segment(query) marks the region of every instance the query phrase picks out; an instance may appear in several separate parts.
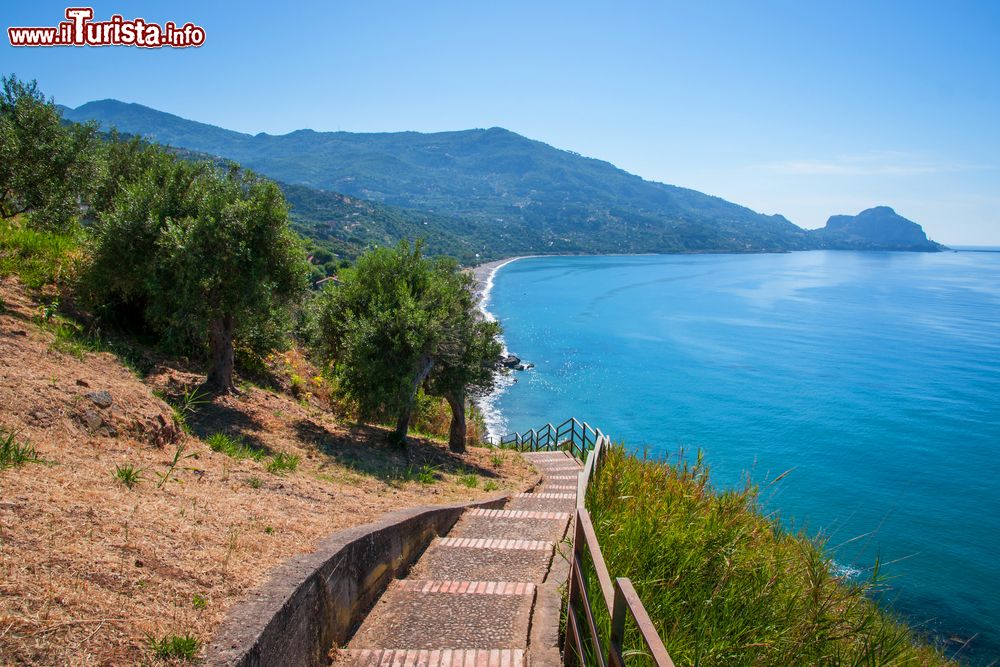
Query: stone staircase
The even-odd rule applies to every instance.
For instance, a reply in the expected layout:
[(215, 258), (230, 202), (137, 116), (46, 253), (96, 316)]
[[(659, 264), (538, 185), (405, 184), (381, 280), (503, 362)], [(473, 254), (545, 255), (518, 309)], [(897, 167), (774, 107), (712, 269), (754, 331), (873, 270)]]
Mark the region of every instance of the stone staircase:
[[(501, 509), (467, 511), (445, 537), (436, 537), (405, 578), (392, 582), (345, 648), (335, 651), (334, 664), (373, 667), (525, 667), (530, 661), (537, 665), (551, 661), (552, 647), (531, 647), (531, 627), (536, 611), (552, 614), (551, 605), (537, 605), (539, 588), (551, 580), (558, 543), (565, 537), (576, 506), (576, 486), (581, 465), (564, 452), (533, 452), (521, 454), (538, 468), (544, 480), (532, 493), (517, 494)], [(557, 563), (556, 571), (566, 573)]]

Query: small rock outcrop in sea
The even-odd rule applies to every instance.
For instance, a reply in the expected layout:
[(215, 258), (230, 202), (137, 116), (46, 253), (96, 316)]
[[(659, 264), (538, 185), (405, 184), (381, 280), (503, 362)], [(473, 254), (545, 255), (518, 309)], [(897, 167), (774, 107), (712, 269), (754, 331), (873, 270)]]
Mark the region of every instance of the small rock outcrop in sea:
[(928, 239), (920, 225), (897, 214), (892, 208), (885, 206), (878, 206), (863, 211), (856, 216), (836, 215), (830, 217), (825, 227), (811, 232), (820, 242), (819, 246), (831, 249), (864, 250), (892, 250), (937, 252), (946, 248), (942, 245)]
[(509, 354), (500, 358), (500, 364), (506, 368), (519, 371), (524, 371), (534, 367), (534, 364), (521, 360), (517, 355)]

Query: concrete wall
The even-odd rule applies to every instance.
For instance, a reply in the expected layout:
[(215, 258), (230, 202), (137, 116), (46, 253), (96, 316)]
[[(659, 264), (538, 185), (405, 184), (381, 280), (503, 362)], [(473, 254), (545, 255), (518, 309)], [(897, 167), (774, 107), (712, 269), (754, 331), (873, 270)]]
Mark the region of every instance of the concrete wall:
[(377, 522), (339, 532), (321, 542), (313, 553), (297, 556), (278, 566), (265, 584), (229, 612), (208, 648), (206, 665), (236, 665), (241, 667), (300, 666), (324, 666), (328, 664), (327, 654), (334, 644), (343, 645), (393, 578), (407, 570), (435, 536), (447, 533), (467, 507), (494, 508), (503, 506), (508, 496), (500, 495), (477, 503), (407, 509), (389, 514)]

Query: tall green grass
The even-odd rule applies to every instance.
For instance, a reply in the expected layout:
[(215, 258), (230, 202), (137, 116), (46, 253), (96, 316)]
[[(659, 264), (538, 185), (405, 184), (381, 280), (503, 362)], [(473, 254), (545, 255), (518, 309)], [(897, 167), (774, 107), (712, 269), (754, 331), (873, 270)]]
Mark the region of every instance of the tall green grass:
[[(878, 568), (862, 583), (836, 577), (822, 542), (803, 535), (790, 534), (759, 510), (755, 486), (736, 491), (712, 492), (707, 467), (701, 462), (674, 465), (629, 454), (621, 445), (611, 447), (590, 485), (586, 500), (611, 577), (630, 577), (673, 659), (677, 665), (944, 665), (951, 663), (915, 636), (912, 631), (870, 600), (879, 585)], [(652, 664), (641, 655), (644, 647), (635, 627), (628, 627), (626, 650), (635, 652), (627, 664)], [(595, 577), (591, 577), (591, 600), (600, 599)], [(599, 621), (607, 628), (606, 612)]]
[(38, 230), (29, 227), (16, 220), (0, 220), (0, 277), (16, 274), (27, 287), (37, 289), (49, 284), (59, 284), (72, 277), (82, 256), (80, 234), (74, 232), (63, 234)]

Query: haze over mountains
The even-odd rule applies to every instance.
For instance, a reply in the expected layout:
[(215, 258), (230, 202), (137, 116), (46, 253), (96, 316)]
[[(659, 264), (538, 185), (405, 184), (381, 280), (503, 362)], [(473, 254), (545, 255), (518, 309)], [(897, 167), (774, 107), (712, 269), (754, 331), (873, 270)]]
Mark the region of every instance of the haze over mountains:
[(166, 145), (230, 159), (282, 183), (298, 229), (350, 256), (372, 243), (389, 243), (401, 238), (426, 238), (428, 252), (454, 255), (464, 262), (533, 253), (769, 252), (825, 248), (937, 251), (942, 247), (927, 239), (920, 227), (882, 206), (855, 217), (834, 216), (823, 230), (803, 230), (780, 215), (768, 216), (698, 191), (644, 180), (602, 161), (558, 149), (499, 128), (425, 134), (412, 132), (370, 134), (300, 130), (281, 136), (245, 134), (197, 122), (135, 104), (105, 99), (62, 111), (69, 121), (97, 121), (105, 130), (115, 126), (122, 133), (139, 135)]

